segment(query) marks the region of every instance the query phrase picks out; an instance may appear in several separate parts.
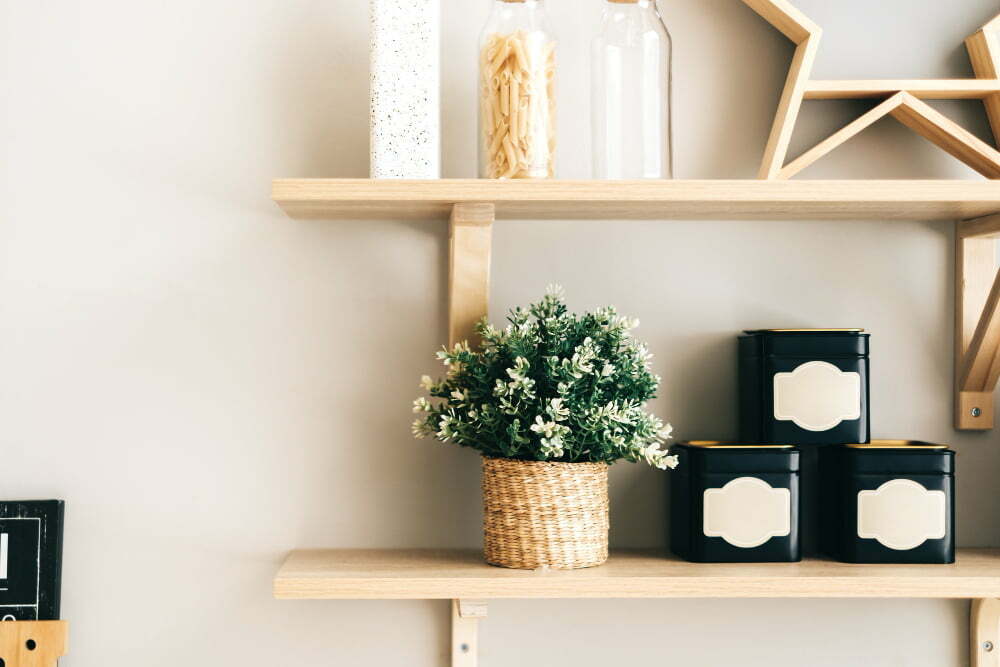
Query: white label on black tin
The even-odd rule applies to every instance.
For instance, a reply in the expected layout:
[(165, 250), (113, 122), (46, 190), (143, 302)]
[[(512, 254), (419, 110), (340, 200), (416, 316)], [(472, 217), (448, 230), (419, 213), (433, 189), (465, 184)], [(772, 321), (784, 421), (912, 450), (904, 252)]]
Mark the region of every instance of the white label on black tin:
[(720, 537), (733, 546), (740, 548), (754, 548), (762, 545), (773, 537), (782, 537), (790, 534), (791, 524), (791, 505), (790, 490), (785, 488), (772, 488), (766, 481), (753, 477), (740, 477), (729, 482), (721, 488), (707, 489), (704, 493), (703, 526), (704, 534), (709, 537)]
[(830, 430), (845, 420), (855, 420), (860, 418), (861, 404), (861, 375), (856, 372), (844, 372), (832, 364), (821, 361), (810, 361), (799, 366), (791, 372), (774, 374), (774, 418), (780, 421), (791, 421), (804, 430), (819, 432)]
[(857, 534), (860, 539), (874, 539), (887, 548), (895, 550), (909, 550), (918, 547), (929, 539), (943, 539), (946, 532), (946, 497), (943, 491), (929, 491), (922, 485), (910, 479), (895, 479), (883, 484), (876, 490), (861, 491), (858, 495), (858, 517)]

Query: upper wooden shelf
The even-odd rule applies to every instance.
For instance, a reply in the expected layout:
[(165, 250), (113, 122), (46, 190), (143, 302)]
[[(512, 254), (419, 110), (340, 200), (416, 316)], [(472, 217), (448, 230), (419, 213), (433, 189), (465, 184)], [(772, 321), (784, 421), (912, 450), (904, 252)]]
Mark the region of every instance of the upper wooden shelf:
[(921, 219), (968, 219), (1000, 212), (1000, 181), (951, 180), (839, 181), (681, 180), (610, 181), (444, 179), (438, 180), (280, 179), (273, 182), (272, 197), (292, 218), (349, 219), (447, 219), (454, 204), (476, 202), (495, 203), (497, 219)]
[(647, 551), (615, 551), (607, 563), (599, 567), (572, 571), (529, 571), (504, 569), (485, 565), (480, 552), (471, 550), (304, 550), (291, 552), (274, 580), (274, 596), (280, 599), (447, 599), (474, 598), (870, 598), (1000, 598), (1000, 550), (960, 550), (956, 565), (855, 565), (811, 559), (795, 564), (692, 564)]

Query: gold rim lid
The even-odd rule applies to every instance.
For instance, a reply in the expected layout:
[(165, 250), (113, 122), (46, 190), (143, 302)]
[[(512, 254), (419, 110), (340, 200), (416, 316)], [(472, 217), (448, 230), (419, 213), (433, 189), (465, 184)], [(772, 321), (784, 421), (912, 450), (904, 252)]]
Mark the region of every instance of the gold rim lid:
[(860, 333), (864, 333), (866, 330), (862, 328), (774, 328), (770, 329), (765, 329), (745, 330), (744, 333), (749, 334), (772, 333)]
[(847, 444), (846, 447), (854, 449), (889, 449), (898, 450), (907, 449), (942, 450), (948, 449), (948, 445), (920, 441), (908, 440), (878, 439), (865, 443)]
[(679, 442), (679, 444), (699, 448), (726, 449), (790, 449), (794, 447), (793, 445), (774, 445), (752, 444), (744, 444), (732, 442), (701, 440)]

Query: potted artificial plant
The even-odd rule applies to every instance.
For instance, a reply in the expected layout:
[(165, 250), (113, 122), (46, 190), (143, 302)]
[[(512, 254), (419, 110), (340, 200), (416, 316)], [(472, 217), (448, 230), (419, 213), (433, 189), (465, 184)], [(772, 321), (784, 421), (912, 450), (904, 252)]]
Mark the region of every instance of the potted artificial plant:
[(482, 341), (475, 351), (465, 342), (437, 353), (448, 373), (436, 382), (426, 375), (421, 384), (433, 399), (419, 398), (414, 402), (414, 434), (477, 449), (483, 455), (484, 547), (486, 562), (505, 567), (532, 569), (543, 567), (569, 569), (600, 565), (608, 555), (608, 465), (616, 460), (642, 461), (661, 469), (676, 466), (677, 460), (659, 447), (670, 436), (670, 427), (644, 409), (645, 402), (654, 397), (660, 379), (649, 370), (650, 353), (629, 334), (638, 322), (619, 316), (612, 306), (581, 315), (568, 313), (560, 288), (550, 288), (544, 299), (525, 310), (517, 307), (508, 316), (509, 325), (500, 331), (483, 320), (476, 329)]

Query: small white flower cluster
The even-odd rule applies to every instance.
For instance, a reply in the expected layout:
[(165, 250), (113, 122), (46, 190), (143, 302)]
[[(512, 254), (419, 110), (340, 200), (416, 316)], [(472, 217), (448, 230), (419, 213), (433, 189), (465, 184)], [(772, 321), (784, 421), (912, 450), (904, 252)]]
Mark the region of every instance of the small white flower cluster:
[(542, 453), (548, 458), (558, 458), (562, 456), (564, 452), (563, 447), (563, 437), (570, 433), (570, 429), (553, 421), (545, 421), (541, 415), (537, 416), (534, 424), (530, 426), (530, 430), (541, 435), (540, 440)]
[(611, 462), (620, 459), (645, 462), (660, 469), (677, 466), (677, 460), (660, 447), (670, 436), (670, 427), (644, 409), (644, 402), (653, 397), (660, 379), (650, 371), (652, 356), (643, 344), (633, 339), (631, 331), (639, 322), (619, 315), (612, 307), (581, 315), (568, 314), (560, 288), (552, 288), (538, 304), (510, 311), (508, 326), (500, 330), (483, 321), (477, 329), (482, 341), (477, 351), (463, 343), (437, 353), (447, 369), (446, 377), (436, 381), (425, 375), (419, 384), (435, 401), (420, 397), (414, 403), (414, 435), (472, 447), (490, 456), (530, 460)]

